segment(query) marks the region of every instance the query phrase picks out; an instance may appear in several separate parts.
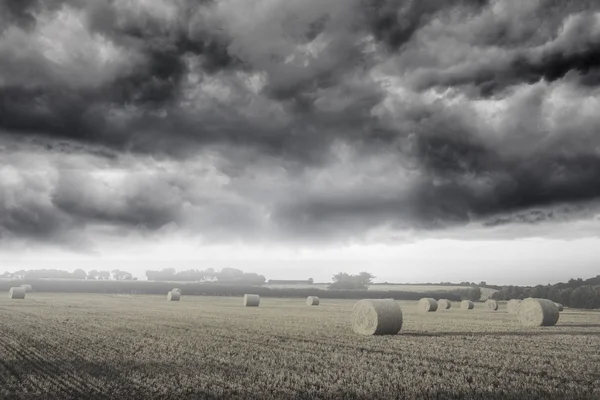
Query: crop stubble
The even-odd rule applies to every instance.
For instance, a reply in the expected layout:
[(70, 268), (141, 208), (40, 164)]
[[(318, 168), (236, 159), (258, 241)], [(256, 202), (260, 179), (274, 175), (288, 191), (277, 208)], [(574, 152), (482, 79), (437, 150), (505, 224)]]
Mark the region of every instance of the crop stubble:
[(383, 337), (362, 337), (351, 332), (350, 317), (355, 301), (323, 300), (320, 307), (306, 307), (303, 299), (264, 299), (259, 308), (241, 308), (239, 298), (200, 297), (188, 296), (179, 303), (164, 302), (164, 296), (136, 296), (125, 298), (106, 295), (64, 295), (34, 294), (18, 304), (0, 299), (0, 398), (103, 398), (107, 397), (184, 398), (392, 398), (404, 396), (408, 398), (600, 398), (600, 313), (565, 310), (557, 326), (548, 328), (523, 328), (502, 304), (498, 313), (487, 313), (480, 307), (470, 311), (452, 309), (445, 313), (418, 313), (415, 302), (400, 302), (405, 318), (400, 335)]

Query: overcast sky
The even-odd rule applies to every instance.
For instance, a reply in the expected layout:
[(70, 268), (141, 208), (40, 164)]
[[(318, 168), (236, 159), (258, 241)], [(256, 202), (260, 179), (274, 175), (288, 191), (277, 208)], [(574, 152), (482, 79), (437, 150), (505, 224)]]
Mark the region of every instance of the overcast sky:
[(0, 2), (0, 271), (27, 268), (122, 268), (142, 277), (146, 269), (233, 266), (275, 278), (309, 278), (326, 282), (334, 272), (372, 271), (380, 281), (487, 281), (491, 283), (536, 284), (600, 274), (600, 3), (596, 0), (256, 0), (4, 0)]

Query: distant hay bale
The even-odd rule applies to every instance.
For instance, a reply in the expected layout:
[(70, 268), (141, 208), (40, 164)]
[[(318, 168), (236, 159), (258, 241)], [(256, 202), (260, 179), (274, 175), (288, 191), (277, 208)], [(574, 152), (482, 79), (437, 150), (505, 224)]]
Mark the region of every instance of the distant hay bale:
[(396, 335), (401, 329), (403, 321), (401, 308), (396, 301), (388, 299), (381, 300), (361, 300), (356, 303), (353, 309), (352, 316), (352, 326), (355, 333), (366, 335)]
[(178, 288), (173, 288), (172, 291), (176, 291), (177, 292), (181, 295), (182, 295), (182, 290)]
[(560, 313), (561, 312), (565, 309), (564, 308), (563, 305), (560, 303), (555, 303)]
[(260, 299), (259, 295), (253, 294), (245, 294), (243, 303), (245, 307), (258, 307), (260, 303)]
[(320, 300), (319, 297), (315, 296), (308, 296), (306, 302), (307, 305), (312, 306), (317, 306), (320, 304)]
[(496, 301), (492, 299), (488, 299), (484, 304), (485, 307), (493, 311), (499, 310), (498, 309), (498, 305)]
[(32, 286), (27, 284), (22, 284), (24, 285), (20, 285), (20, 287), (24, 288), (27, 294), (28, 293), (33, 291)]
[(180, 292), (171, 290), (173, 291), (169, 291), (167, 295), (167, 300), (170, 301), (180, 301), (180, 299), (181, 295)]
[(556, 304), (552, 300), (533, 298), (527, 298), (519, 305), (517, 312), (517, 317), (521, 324), (528, 327), (550, 326), (554, 326), (557, 322), (559, 318), (559, 310)]
[(507, 302), (507, 312), (512, 314), (516, 314), (519, 307), (522, 302), (522, 300), (514, 299)]
[(465, 310), (469, 310), (474, 309), (474, 302), (469, 300), (463, 300), (461, 303), (461, 309)]
[(446, 310), (451, 308), (451, 301), (446, 299), (441, 299), (437, 302), (438, 304), (438, 310)]
[(9, 299), (25, 299), (26, 290), (22, 287), (11, 287), (9, 290)]
[(423, 298), (419, 300), (418, 305), (418, 309), (423, 312), (435, 312), (438, 308), (438, 303), (435, 299), (431, 298)]

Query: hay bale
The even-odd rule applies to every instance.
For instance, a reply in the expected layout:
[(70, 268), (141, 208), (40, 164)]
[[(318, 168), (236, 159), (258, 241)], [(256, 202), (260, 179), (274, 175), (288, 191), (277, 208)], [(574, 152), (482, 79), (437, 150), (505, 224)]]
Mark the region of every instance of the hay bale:
[(356, 303), (353, 309), (352, 316), (352, 326), (355, 333), (366, 335), (396, 335), (401, 329), (403, 320), (401, 307), (396, 301), (387, 299), (381, 300), (361, 300)]
[(461, 303), (461, 309), (465, 310), (469, 310), (474, 309), (474, 302), (469, 300), (463, 300)]
[(435, 299), (431, 298), (423, 298), (419, 300), (418, 305), (418, 309), (423, 312), (435, 312), (438, 308), (438, 303)]
[(253, 294), (245, 294), (243, 303), (245, 307), (258, 307), (260, 303), (260, 299), (259, 295)]
[(182, 290), (178, 288), (173, 288), (172, 291), (177, 291), (181, 296), (182, 294)]
[(312, 306), (317, 306), (320, 304), (320, 300), (319, 297), (315, 296), (308, 296), (306, 302), (307, 305)]
[(9, 299), (25, 299), (26, 290), (22, 287), (11, 287), (9, 290)]
[(559, 318), (559, 310), (556, 304), (552, 300), (533, 298), (527, 298), (519, 305), (517, 312), (517, 317), (521, 324), (528, 327), (550, 326), (554, 326), (557, 322)]
[(28, 293), (32, 292), (32, 286), (27, 284), (22, 284), (24, 285), (20, 285), (20, 287), (24, 288), (27, 294)]
[(446, 310), (451, 308), (451, 301), (446, 299), (440, 299), (438, 302), (438, 310)]
[(498, 305), (496, 301), (492, 299), (488, 299), (484, 304), (484, 306), (488, 308), (493, 311), (499, 310), (498, 309)]
[(563, 305), (560, 303), (555, 303), (560, 313), (561, 312), (565, 309), (564, 308)]
[(523, 301), (518, 299), (514, 299), (507, 302), (507, 312), (512, 314), (516, 314), (519, 307), (522, 302)]
[(180, 299), (181, 295), (180, 292), (171, 290), (173, 291), (169, 291), (167, 295), (167, 300), (170, 301), (180, 301)]

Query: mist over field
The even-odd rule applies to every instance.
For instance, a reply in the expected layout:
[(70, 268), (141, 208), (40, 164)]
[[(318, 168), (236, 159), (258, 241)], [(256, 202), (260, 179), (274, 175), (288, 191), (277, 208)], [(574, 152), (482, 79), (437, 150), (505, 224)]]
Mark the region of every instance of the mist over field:
[(600, 224), (600, 3), (593, 0), (454, 0), (450, 1), (334, 0), (271, 1), (119, 0), (5, 0), (0, 2), (0, 262), (5, 270), (73, 265), (89, 270), (107, 262), (142, 277), (149, 261), (164, 262), (164, 267), (231, 265), (279, 278), (328, 280), (335, 272), (369, 270), (381, 281), (424, 282), (484, 280), (501, 284), (549, 283), (597, 273)]

